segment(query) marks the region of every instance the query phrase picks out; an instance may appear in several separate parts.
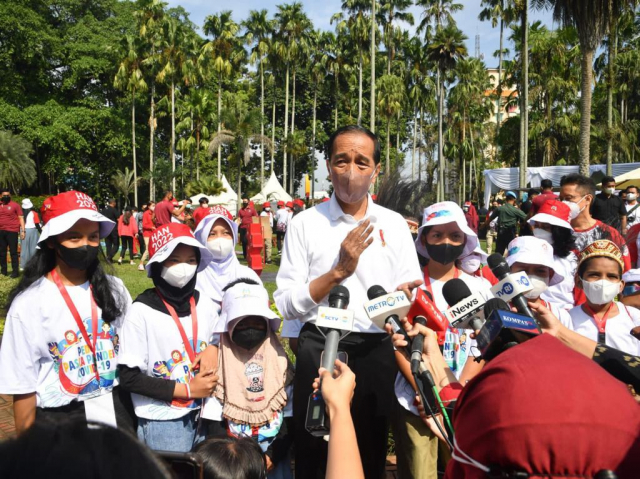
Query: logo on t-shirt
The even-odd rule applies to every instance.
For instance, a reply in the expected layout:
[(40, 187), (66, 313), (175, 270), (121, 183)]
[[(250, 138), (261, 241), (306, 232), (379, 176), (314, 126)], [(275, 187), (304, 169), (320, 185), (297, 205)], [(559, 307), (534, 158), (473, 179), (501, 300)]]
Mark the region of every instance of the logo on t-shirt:
[[(74, 330), (67, 330), (60, 341), (47, 344), (53, 361), (54, 370), (59, 376), (61, 387), (67, 393), (78, 396), (90, 396), (101, 388), (108, 388), (112, 386), (116, 377), (117, 357), (119, 346), (118, 336), (110, 325), (100, 318), (98, 322), (99, 329), (95, 343), (95, 361), (90, 348), (86, 343), (80, 331)], [(93, 344), (94, 338), (90, 318), (84, 318), (83, 322), (90, 340)], [(96, 367), (99, 377), (99, 381), (96, 374)]]
[(273, 413), (273, 419), (267, 424), (260, 426), (255, 426), (247, 424), (240, 424), (232, 421), (228, 421), (228, 430), (229, 434), (235, 437), (251, 437), (258, 442), (263, 452), (266, 452), (269, 447), (276, 437), (282, 425), (283, 419), (283, 411), (277, 411)]
[[(174, 380), (180, 384), (188, 384), (194, 376), (191, 369), (191, 363), (186, 353), (183, 348), (182, 351), (174, 350), (171, 353), (171, 358), (165, 361), (158, 361), (154, 363), (153, 372), (154, 377), (170, 380)], [(170, 404), (172, 407), (181, 408), (187, 408), (191, 409), (199, 407), (195, 400), (173, 399)], [(208, 344), (204, 341), (200, 341), (200, 351), (204, 350)]]

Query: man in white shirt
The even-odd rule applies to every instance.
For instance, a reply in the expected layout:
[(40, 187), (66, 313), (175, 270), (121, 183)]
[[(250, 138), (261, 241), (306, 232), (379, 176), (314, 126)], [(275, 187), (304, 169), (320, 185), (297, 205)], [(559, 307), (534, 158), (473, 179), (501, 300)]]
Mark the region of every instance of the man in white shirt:
[(636, 224), (640, 223), (640, 204), (637, 200), (638, 196), (638, 188), (635, 186), (629, 186), (626, 190), (627, 195), (626, 198), (627, 222), (627, 228), (629, 229)]
[(275, 216), (276, 224), (276, 228), (277, 244), (279, 255), (283, 254), (282, 253), (282, 243), (285, 236), (286, 230), (289, 223), (290, 217), (288, 210), (285, 206), (285, 201), (277, 201), (277, 210)]
[(296, 453), (296, 477), (323, 478), (326, 465), (327, 442), (312, 436), (304, 429), (308, 398), (312, 390), (312, 381), (317, 375), (325, 340), (314, 324), (319, 305), (328, 305), (328, 295), (333, 287), (343, 284), (350, 292), (349, 309), (355, 313), (354, 331), (340, 341), (339, 350), (346, 353), (349, 365), (356, 375), (357, 383), (352, 403), (352, 414), (366, 477), (382, 477), (385, 465), (388, 428), (391, 413), (395, 406), (394, 381), (397, 370), (392, 346), (388, 336), (368, 319), (362, 304), (368, 301), (367, 290), (374, 285), (381, 285), (387, 292), (401, 288), (408, 291), (422, 284), (422, 276), (412, 237), (406, 221), (400, 215), (375, 204), (367, 192), (380, 172), (380, 149), (377, 137), (366, 129), (349, 125), (338, 130), (329, 138), (327, 167), (335, 190), (331, 200), (296, 215), (288, 225), (274, 299), (285, 320), (299, 319), (303, 326), (300, 333), (294, 384), (294, 405)]

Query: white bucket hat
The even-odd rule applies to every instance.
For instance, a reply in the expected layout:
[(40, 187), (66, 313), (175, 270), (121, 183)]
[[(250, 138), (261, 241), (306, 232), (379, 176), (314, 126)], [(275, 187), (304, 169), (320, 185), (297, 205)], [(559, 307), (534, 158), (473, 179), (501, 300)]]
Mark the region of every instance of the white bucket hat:
[(468, 254), (460, 257), (460, 260), (464, 258), (472, 255), (476, 255), (480, 256), (482, 264), (486, 264), (488, 256), (488, 254), (482, 250), (479, 240), (476, 240), (477, 244), (475, 248)]
[(622, 279), (623, 281), (628, 282), (640, 282), (640, 269), (632, 269), (623, 274)]
[(26, 198), (22, 200), (21, 204), (21, 208), (24, 209), (30, 209), (34, 206), (32, 202), (29, 198)]
[(509, 243), (508, 248), (508, 253), (506, 260), (510, 267), (517, 262), (532, 265), (540, 265), (548, 267), (553, 273), (549, 281), (549, 287), (561, 283), (565, 277), (554, 270), (553, 248), (548, 242), (539, 238), (532, 236), (522, 236), (516, 238)]
[(196, 239), (188, 226), (180, 223), (170, 223), (160, 227), (155, 230), (149, 240), (149, 248), (150, 258), (146, 266), (147, 276), (151, 278), (151, 265), (155, 263), (161, 263), (167, 259), (178, 245), (183, 244), (197, 248), (200, 253), (200, 259), (197, 270), (199, 272), (206, 268), (213, 258), (209, 250), (205, 247)]
[(464, 213), (457, 203), (447, 201), (434, 204), (424, 209), (422, 225), (418, 230), (418, 234), (415, 241), (416, 251), (426, 258), (430, 258), (426, 249), (421, 240), (422, 231), (427, 227), (445, 224), (454, 222), (466, 236), (466, 241), (464, 249), (460, 257), (468, 256), (476, 247), (478, 242), (477, 234), (470, 229), (465, 218)]
[(216, 206), (209, 207), (209, 214), (199, 222), (194, 233), (195, 237), (202, 245), (206, 246), (210, 231), (214, 223), (219, 219), (224, 219), (230, 228), (233, 236), (234, 246), (238, 243), (238, 225), (233, 220), (233, 218), (230, 212), (224, 208), (216, 205)]
[(99, 223), (100, 239), (109, 235), (115, 226), (115, 223), (99, 213), (96, 205), (92, 198), (84, 193), (76, 191), (69, 191), (47, 198), (44, 202), (40, 212), (44, 225), (40, 236), (38, 240), (38, 244), (42, 243), (50, 237), (56, 236), (69, 230), (80, 218)]
[(281, 323), (280, 317), (273, 311), (269, 308), (269, 297), (267, 291), (263, 286), (244, 283), (238, 283), (225, 291), (222, 300), (222, 307), (220, 319), (215, 332), (227, 332), (231, 335), (236, 325), (243, 319), (250, 316), (255, 316), (262, 317), (269, 320), (270, 330), (277, 333)]
[(569, 229), (573, 232), (573, 228), (570, 223), (571, 219), (571, 212), (570, 207), (558, 200), (549, 199), (545, 201), (539, 209), (536, 215), (532, 216), (528, 221), (529, 225), (535, 222), (545, 223)]

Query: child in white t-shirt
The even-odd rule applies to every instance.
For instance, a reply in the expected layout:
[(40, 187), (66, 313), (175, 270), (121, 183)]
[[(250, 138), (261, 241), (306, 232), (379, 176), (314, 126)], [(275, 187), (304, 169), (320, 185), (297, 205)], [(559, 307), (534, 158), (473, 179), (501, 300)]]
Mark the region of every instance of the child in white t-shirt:
[(620, 294), (625, 286), (622, 277), (624, 266), (622, 253), (616, 244), (608, 240), (596, 240), (585, 248), (580, 254), (579, 258), (577, 286), (584, 291), (586, 298), (585, 303), (570, 310), (571, 323), (565, 325), (571, 329), (593, 340), (635, 356), (640, 355), (640, 342), (629, 332), (634, 328), (640, 325), (640, 311), (634, 308), (615, 301), (616, 296)]
[[(265, 454), (268, 477), (282, 479), (292, 477), (289, 456), (289, 450), (292, 440), (291, 416), (293, 368), (276, 334), (282, 321), (269, 307), (269, 299), (267, 291), (253, 280), (246, 278), (234, 281), (226, 287), (222, 302), (222, 312), (219, 330), (219, 380), (214, 393), (215, 398), (207, 400), (203, 416), (213, 420), (223, 419), (223, 427), (228, 435), (239, 437), (251, 437), (259, 444)], [(221, 424), (213, 424), (213, 429), (220, 428)]]
[(155, 287), (140, 294), (129, 310), (122, 330), (120, 369), (123, 387), (131, 392), (138, 423), (138, 437), (152, 449), (187, 453), (202, 437), (198, 430), (198, 414), (202, 398), (210, 396), (216, 384), (215, 367), (217, 348), (210, 345), (218, 318), (215, 303), (195, 290), (197, 271), (203, 270), (212, 259), (210, 252), (195, 239), (188, 226), (172, 222), (155, 230), (149, 241), (150, 260), (145, 268)]
[(22, 279), (9, 295), (7, 317), (0, 353), (0, 393), (12, 395), (16, 429), (19, 435), (37, 419), (49, 420), (81, 418), (114, 426), (134, 428), (134, 416), (121, 399), (118, 374), (119, 330), (131, 299), (121, 280), (105, 274), (99, 258), (102, 254), (99, 240), (109, 234), (116, 224), (99, 213), (93, 200), (82, 192), (70, 191), (45, 199), (41, 214), (44, 224), (35, 255), (26, 267)]

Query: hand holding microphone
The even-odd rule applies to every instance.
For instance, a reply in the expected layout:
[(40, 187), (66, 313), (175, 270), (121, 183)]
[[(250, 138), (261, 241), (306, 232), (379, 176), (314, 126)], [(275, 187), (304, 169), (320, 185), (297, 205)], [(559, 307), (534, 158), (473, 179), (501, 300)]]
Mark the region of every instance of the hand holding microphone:
[(438, 336), (436, 332), (418, 322), (410, 323), (407, 318), (402, 318), (400, 322), (403, 332), (396, 333), (390, 325), (386, 326), (387, 333), (391, 336), (394, 347), (399, 350), (407, 350), (411, 351), (410, 345), (412, 344), (414, 339), (420, 335), (424, 338), (423, 340), (422, 353), (427, 356), (427, 359), (438, 355), (442, 356), (438, 343)]

